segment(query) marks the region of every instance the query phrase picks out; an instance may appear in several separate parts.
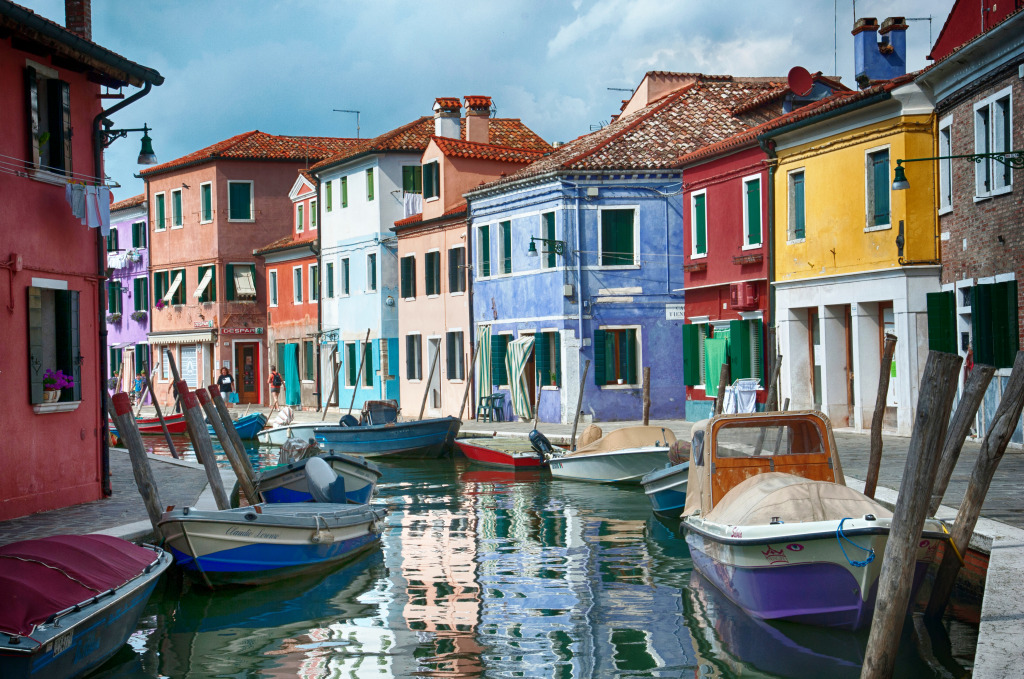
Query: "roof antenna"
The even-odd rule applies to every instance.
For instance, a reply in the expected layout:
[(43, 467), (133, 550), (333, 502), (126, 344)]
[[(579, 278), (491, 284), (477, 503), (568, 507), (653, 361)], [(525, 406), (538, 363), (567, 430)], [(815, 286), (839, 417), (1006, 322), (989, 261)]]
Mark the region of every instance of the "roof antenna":
[(357, 139), (361, 138), (360, 137), (360, 111), (356, 110), (338, 109), (333, 109), (334, 112), (342, 112), (353, 113), (356, 115), (357, 133)]

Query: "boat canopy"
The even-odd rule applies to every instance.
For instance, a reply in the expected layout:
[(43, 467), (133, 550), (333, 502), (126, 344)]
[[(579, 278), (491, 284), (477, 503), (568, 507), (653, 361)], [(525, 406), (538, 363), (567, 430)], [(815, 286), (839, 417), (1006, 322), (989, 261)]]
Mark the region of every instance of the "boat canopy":
[(635, 426), (618, 429), (610, 432), (599, 439), (575, 451), (567, 456), (573, 456), (612, 452), (634, 448), (670, 446), (677, 441), (673, 431), (663, 427), (649, 426)]

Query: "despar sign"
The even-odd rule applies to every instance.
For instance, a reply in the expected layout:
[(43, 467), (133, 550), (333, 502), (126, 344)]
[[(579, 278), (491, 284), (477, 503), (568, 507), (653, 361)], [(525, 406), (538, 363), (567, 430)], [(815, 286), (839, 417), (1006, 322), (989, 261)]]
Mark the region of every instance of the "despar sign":
[(246, 327), (242, 328), (220, 328), (220, 335), (263, 335), (263, 328), (261, 327), (253, 328)]
[(685, 304), (666, 304), (666, 320), (685, 320)]

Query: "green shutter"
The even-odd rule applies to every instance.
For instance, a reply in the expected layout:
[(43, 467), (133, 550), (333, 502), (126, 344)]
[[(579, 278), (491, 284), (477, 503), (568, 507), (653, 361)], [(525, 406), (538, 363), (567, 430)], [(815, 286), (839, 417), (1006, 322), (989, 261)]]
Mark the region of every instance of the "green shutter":
[(373, 381), (374, 370), (373, 361), (373, 340), (369, 342), (365, 342), (363, 346), (363, 384), (367, 387), (373, 387)]
[(604, 373), (604, 379), (606, 384), (616, 384), (618, 367), (615, 362), (615, 351), (617, 340), (617, 331), (606, 331), (604, 335), (603, 349), (605, 370)]
[(957, 353), (957, 339), (955, 309), (955, 291), (950, 291), (927, 293), (928, 346), (930, 350), (951, 353)]
[(746, 185), (747, 225), (747, 240), (749, 245), (756, 245), (761, 243), (761, 210), (760, 179), (749, 181)]
[(202, 221), (212, 221), (212, 184), (205, 184), (201, 186), (201, 217)]
[(156, 223), (155, 228), (157, 230), (162, 230), (166, 227), (165, 218), (165, 195), (162, 194), (155, 197), (155, 219)]
[(555, 381), (553, 386), (561, 386), (561, 367), (560, 344), (560, 332), (556, 332), (551, 334), (551, 342), (553, 342), (554, 363)]
[(488, 277), (491, 275), (490, 258), (490, 225), (485, 225), (479, 230), (480, 236), (480, 245), (481, 267), (479, 275), (482, 277)]
[[(545, 238), (550, 241), (555, 241), (555, 214), (551, 212), (543, 214), (544, 224), (544, 228)], [(557, 265), (556, 255), (553, 242), (546, 243), (548, 248), (547, 261), (547, 268), (553, 268)]]
[(402, 168), (403, 174), (403, 191), (407, 193), (422, 193), (422, 168), (419, 166), (405, 166)]
[(794, 224), (794, 230), (793, 239), (799, 239), (805, 238), (805, 224), (804, 175), (803, 172), (793, 175)]
[[(225, 264), (226, 288), (226, 296), (228, 301), (231, 301), (235, 299), (234, 272), (234, 264)], [(279, 367), (283, 368), (283, 364), (279, 364)]]
[(43, 376), (47, 367), (43, 365), (44, 357), (44, 342), (42, 296), (42, 289), (35, 287), (27, 287), (28, 334), (29, 354), (28, 369), (30, 392), (30, 404), (43, 403)]
[(491, 362), (491, 370), (493, 386), (508, 384), (508, 375), (505, 363), (505, 358), (509, 335), (492, 335)]
[(77, 401), (81, 400), (82, 379), (81, 362), (78, 360), (81, 354), (80, 347), (80, 329), (79, 325), (80, 313), (80, 293), (76, 291), (57, 291), (56, 295), (58, 311), (63, 306), (62, 301), (66, 303), (66, 312), (63, 316), (65, 322), (66, 342), (67, 351), (64, 360), (65, 370), (74, 374), (74, 383), (72, 389), (72, 400)]
[(135, 310), (146, 311), (150, 308), (148, 289), (148, 278), (136, 278), (134, 282), (134, 302)]
[(994, 365), (999, 368), (1012, 368), (1019, 344), (1017, 318), (1017, 282), (1014, 280), (993, 284), (991, 294), (992, 329)]
[(599, 386), (606, 384), (605, 345), (605, 331), (595, 328), (593, 337), (594, 371), (594, 377), (595, 383)]
[(890, 224), (889, 187), (889, 156), (887, 150), (872, 155), (873, 171), (873, 199), (874, 211), (872, 225), (878, 225)]
[(601, 266), (634, 265), (634, 238), (633, 231), (634, 211), (630, 209), (601, 210)]
[(71, 142), (70, 85), (66, 82), (54, 79), (46, 80), (47, 88), (50, 138), (48, 144), (50, 158), (46, 164), (58, 171), (63, 170), (64, 174), (71, 176)]
[(410, 297), (409, 288), (410, 276), (409, 265), (410, 257), (402, 257), (400, 264), (400, 281), (401, 297), (405, 299)]
[(751, 377), (755, 377), (759, 379), (762, 387), (764, 386), (763, 350), (763, 321), (758, 319), (750, 321), (751, 355)]
[(732, 320), (729, 325), (728, 352), (730, 367), (730, 375), (732, 380), (755, 377), (751, 363), (751, 322), (744, 320)]
[(980, 284), (973, 287), (972, 292), (972, 333), (973, 361), (980, 364), (995, 365), (995, 356), (993, 339), (991, 331), (992, 323), (991, 285), (985, 284)]
[(637, 359), (639, 338), (637, 330), (627, 330), (621, 332), (620, 335), (625, 344), (625, 369), (623, 372), (624, 379), (627, 384), (639, 384)]
[(500, 222), (500, 229), (502, 240), (502, 248), (503, 252), (502, 263), (502, 272), (509, 275), (512, 271), (512, 251), (511, 228), (511, 221)]
[(348, 205), (348, 186), (347, 177), (342, 177), (340, 181), (341, 183), (341, 207), (345, 209)]
[(454, 333), (448, 332), (445, 337), (445, 351), (446, 355), (445, 360), (446, 379), (451, 380), (457, 379), (455, 370), (456, 366), (455, 361), (455, 357), (456, 349), (455, 344), (452, 338)]
[(182, 195), (181, 191), (174, 191), (172, 194), (172, 220), (174, 226), (181, 226), (183, 223), (183, 214)]
[(699, 363), (700, 355), (700, 326), (693, 324), (684, 324), (682, 328), (683, 354), (683, 380), (685, 385), (692, 386), (700, 384), (700, 367)]
[(694, 253), (702, 255), (707, 253), (707, 231), (706, 208), (706, 194), (702, 194), (693, 196), (694, 202), (694, 218), (695, 222), (694, 226), (695, 248)]
[(374, 172), (373, 168), (368, 168), (366, 171), (367, 193), (367, 201), (373, 201), (375, 196), (374, 177)]
[(314, 358), (313, 343), (310, 341), (303, 341), (304, 357), (304, 372), (306, 380), (314, 380)]
[(239, 220), (252, 220), (252, 185), (246, 182), (233, 182), (229, 184), (229, 215), (230, 219)]
[(372, 292), (377, 289), (377, 260), (375, 254), (371, 254), (369, 257), (369, 288)]
[(550, 360), (548, 340), (548, 333), (542, 332), (538, 332), (535, 336), (534, 354), (535, 356), (535, 364), (539, 379), (538, 382), (541, 386), (551, 386), (550, 373)]
[(333, 181), (327, 181), (325, 187), (325, 191), (326, 211), (328, 212), (332, 211), (333, 207)]

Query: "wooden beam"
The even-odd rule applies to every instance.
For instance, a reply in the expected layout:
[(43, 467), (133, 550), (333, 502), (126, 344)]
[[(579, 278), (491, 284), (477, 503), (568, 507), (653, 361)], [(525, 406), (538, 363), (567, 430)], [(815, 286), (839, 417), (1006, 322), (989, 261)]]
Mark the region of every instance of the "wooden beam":
[(107, 399), (108, 413), (112, 421), (116, 424), (121, 439), (128, 450), (137, 487), (144, 501), (157, 543), (164, 539), (158, 524), (164, 510), (142, 438), (132, 413), (130, 401), (126, 393), (121, 392), (113, 395), (111, 399)]
[(881, 360), (879, 381), (875, 407), (872, 419), (870, 438), (870, 452), (865, 484), (864, 494), (873, 499), (875, 493), (883, 448), (882, 428), (891, 372), (891, 366), (897, 339), (895, 335), (885, 333), (883, 354)]
[(570, 451), (575, 451), (575, 444), (577, 428), (581, 411), (583, 397), (587, 374), (589, 370), (590, 359), (586, 359), (583, 374), (580, 381), (579, 390), (570, 442)]

